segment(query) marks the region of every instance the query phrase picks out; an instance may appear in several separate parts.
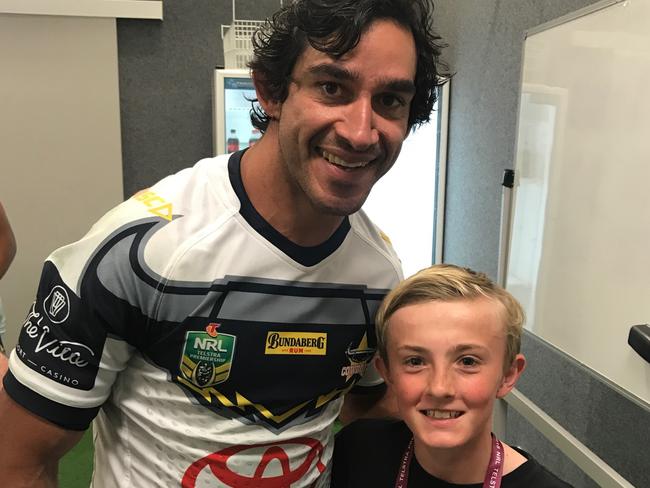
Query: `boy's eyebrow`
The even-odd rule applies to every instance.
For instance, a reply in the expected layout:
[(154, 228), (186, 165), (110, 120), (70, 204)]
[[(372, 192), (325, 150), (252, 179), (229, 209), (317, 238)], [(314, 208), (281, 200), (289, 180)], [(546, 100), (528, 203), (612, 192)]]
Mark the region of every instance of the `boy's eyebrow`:
[[(344, 67), (330, 63), (321, 63), (308, 68), (309, 73), (316, 76), (325, 75), (341, 81), (355, 81), (359, 79), (359, 74), (352, 71)], [(380, 80), (379, 85), (390, 91), (400, 92), (407, 94), (414, 94), (416, 90), (414, 82), (409, 79), (387, 79)]]
[(420, 346), (405, 344), (407, 345), (402, 345), (397, 348), (398, 350), (403, 351), (407, 351), (411, 352), (420, 353), (422, 354), (427, 352), (427, 349)]
[[(482, 345), (469, 343), (467, 344), (460, 344), (455, 346), (452, 351), (455, 353), (460, 353), (465, 352), (471, 350), (481, 350), (486, 351), (490, 349)], [(417, 353), (425, 353), (429, 350), (421, 346), (405, 344), (398, 347), (398, 350), (403, 351), (411, 351)]]
[(488, 348), (482, 345), (477, 344), (473, 344), (469, 343), (471, 344), (460, 344), (454, 347), (454, 352), (459, 353), (461, 353), (470, 350), (488, 350)]

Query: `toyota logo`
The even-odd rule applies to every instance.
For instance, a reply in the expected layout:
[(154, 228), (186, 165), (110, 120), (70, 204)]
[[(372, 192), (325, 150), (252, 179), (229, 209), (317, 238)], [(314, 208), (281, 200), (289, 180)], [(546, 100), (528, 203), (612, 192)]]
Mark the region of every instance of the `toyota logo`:
[[(304, 477), (314, 464), (321, 474), (326, 468), (321, 461), (324, 446), (317, 440), (309, 438), (297, 438), (291, 440), (260, 444), (240, 446), (233, 446), (211, 454), (192, 463), (186, 471), (182, 480), (182, 488), (196, 488), (196, 482), (199, 475), (207, 468), (215, 477), (228, 486), (234, 488), (287, 488), (293, 483)], [(227, 464), (230, 458), (245, 451), (266, 447), (252, 477), (232, 471)], [(302, 463), (292, 470), (290, 465), (288, 456), (281, 446), (296, 444), (308, 446), (310, 450)], [(272, 460), (277, 460), (280, 464), (283, 474), (276, 476), (265, 476), (265, 472), (268, 465)]]

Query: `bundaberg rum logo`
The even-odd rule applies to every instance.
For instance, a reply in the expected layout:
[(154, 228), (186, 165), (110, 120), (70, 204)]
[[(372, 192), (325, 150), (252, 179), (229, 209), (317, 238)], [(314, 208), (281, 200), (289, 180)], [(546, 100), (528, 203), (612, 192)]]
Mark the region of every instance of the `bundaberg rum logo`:
[(211, 323), (206, 326), (205, 331), (190, 331), (186, 333), (184, 348), (180, 366), (182, 376), (198, 388), (207, 388), (228, 380), (235, 348), (236, 337), (234, 335), (218, 333), (219, 324)]

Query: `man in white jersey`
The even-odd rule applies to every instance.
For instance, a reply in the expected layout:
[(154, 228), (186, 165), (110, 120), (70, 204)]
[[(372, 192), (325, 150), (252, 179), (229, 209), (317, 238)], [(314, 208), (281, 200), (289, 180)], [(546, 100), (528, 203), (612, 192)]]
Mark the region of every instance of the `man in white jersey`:
[[(25, 320), (0, 395), (0, 473), (7, 486), (54, 486), (59, 459), (79, 438), (92, 421), (95, 435), (94, 487), (327, 487), (332, 449), (331, 426), (341, 410), (344, 396), (358, 384), (371, 388), (381, 381), (363, 374), (374, 353), (374, 314), (384, 295), (401, 279), (400, 264), (385, 236), (359, 211), (374, 183), (392, 167), (410, 127), (428, 120), (435, 99), (439, 50), (432, 28), (429, 0), (299, 0), (283, 8), (254, 38), (255, 54), (251, 67), (260, 108), (252, 113), (253, 123), (264, 135), (256, 145), (245, 151), (202, 161), (135, 195), (100, 219), (82, 239), (56, 251), (46, 259), (37, 296)], [(346, 395), (346, 418), (359, 415), (362, 395)], [(385, 400), (373, 412), (385, 411)]]

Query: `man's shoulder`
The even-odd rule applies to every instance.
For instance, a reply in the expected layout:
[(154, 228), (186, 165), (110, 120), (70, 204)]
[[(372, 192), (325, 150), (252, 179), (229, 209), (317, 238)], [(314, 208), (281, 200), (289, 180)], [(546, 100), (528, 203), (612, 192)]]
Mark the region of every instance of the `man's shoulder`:
[[(236, 201), (228, 176), (228, 154), (212, 158), (202, 159), (193, 166), (181, 170), (160, 180), (150, 187), (139, 191), (104, 216), (98, 223), (116, 227), (130, 226), (144, 220), (156, 220), (159, 226), (164, 226), (180, 218), (194, 221), (201, 220), (205, 222), (213, 221), (221, 214), (236, 211)], [(170, 245), (175, 240), (167, 240), (166, 245)]]
[[(193, 166), (182, 170), (161, 180), (149, 188), (141, 190), (100, 217), (83, 237), (76, 241), (53, 251), (48, 258), (59, 270), (65, 283), (76, 284), (93, 256), (109, 257), (105, 262), (123, 263), (132, 261), (131, 251), (136, 248), (144, 252), (138, 254), (138, 259), (144, 259), (146, 246), (147, 269), (161, 270), (172, 257), (175, 249), (180, 249), (188, 239), (205, 227), (206, 222), (216, 220), (217, 216), (228, 216), (235, 212), (228, 189), (227, 160), (227, 156), (202, 160)], [(104, 266), (101, 270), (115, 274), (122, 268)]]
[(349, 217), (352, 231), (357, 240), (365, 247), (374, 251), (374, 256), (382, 256), (389, 266), (395, 269), (399, 275), (398, 280), (402, 279), (401, 263), (397, 254), (388, 235), (385, 233), (375, 224), (371, 220), (362, 209)]
[(168, 200), (174, 200), (181, 204), (183, 199), (187, 199), (189, 204), (201, 202), (200, 200), (188, 198), (193, 194), (198, 193), (214, 194), (218, 195), (223, 193), (224, 189), (231, 188), (228, 176), (228, 163), (230, 155), (221, 155), (216, 157), (202, 159), (192, 166), (180, 170), (160, 180), (148, 188), (142, 190), (133, 196), (137, 196), (149, 192), (153, 192), (160, 198)]
[(380, 244), (382, 248), (388, 247), (392, 250), (392, 243), (388, 235), (381, 230), (370, 218), (363, 209), (349, 216), (352, 228), (359, 234)]

